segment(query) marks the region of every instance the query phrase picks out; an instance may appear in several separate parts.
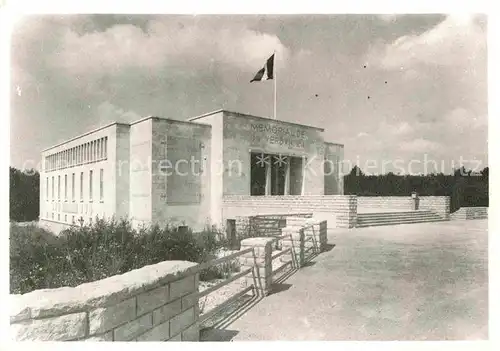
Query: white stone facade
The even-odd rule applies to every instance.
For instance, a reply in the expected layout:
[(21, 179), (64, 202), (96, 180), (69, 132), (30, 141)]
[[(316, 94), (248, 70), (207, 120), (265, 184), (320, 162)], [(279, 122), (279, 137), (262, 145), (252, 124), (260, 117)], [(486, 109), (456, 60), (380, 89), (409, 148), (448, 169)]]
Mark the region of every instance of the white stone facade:
[[(267, 196), (280, 195), (343, 195), (343, 188), (340, 165), (343, 160), (343, 146), (323, 141), (323, 129), (276, 120), (220, 110), (184, 121), (155, 117), (147, 117), (130, 124), (113, 123), (42, 151), (42, 163), (40, 191), (40, 222), (56, 232), (70, 225), (79, 225), (99, 218), (127, 218), (135, 225), (155, 223), (188, 226), (197, 231), (209, 225), (224, 226), (223, 201), (224, 196), (250, 195), (259, 171), (263, 177), (260, 185)], [(290, 162), (280, 170), (269, 165), (260, 171), (252, 162), (260, 155), (267, 157), (274, 164), (282, 157)]]

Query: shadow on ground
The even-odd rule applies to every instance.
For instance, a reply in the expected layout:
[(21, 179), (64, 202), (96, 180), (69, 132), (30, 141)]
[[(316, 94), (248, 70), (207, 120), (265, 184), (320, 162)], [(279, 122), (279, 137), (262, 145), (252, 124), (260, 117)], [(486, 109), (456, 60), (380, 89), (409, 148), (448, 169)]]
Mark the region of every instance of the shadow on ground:
[[(230, 305), (218, 314), (216, 319), (202, 325), (200, 333), (200, 341), (211, 342), (223, 342), (232, 341), (238, 335), (239, 331), (226, 329), (233, 323), (262, 300), (263, 296), (254, 296), (246, 295), (240, 300)], [(274, 277), (269, 295), (275, 295), (286, 291), (290, 289), (292, 284), (283, 283), (289, 278), (297, 272), (298, 268), (290, 268), (283, 273)], [(315, 259), (320, 255), (317, 253), (312, 253), (306, 260), (302, 268), (315, 266), (316, 262)], [(337, 245), (328, 243), (324, 252), (329, 252)]]
[(217, 319), (209, 326), (202, 327), (200, 331), (200, 341), (230, 341), (238, 332), (236, 331), (228, 330), (227, 327), (253, 307), (260, 301), (262, 300), (262, 296), (256, 295), (244, 295), (242, 301), (231, 304), (219, 314)]
[(270, 295), (276, 294), (287, 290), (293, 285), (289, 284), (279, 283), (274, 283), (271, 288), (271, 291), (269, 295)]
[(223, 342), (232, 341), (232, 339), (240, 332), (233, 330), (222, 329), (216, 328), (209, 328), (201, 330), (200, 335), (200, 341), (211, 342)]
[(334, 248), (335, 248), (336, 245), (334, 244), (327, 244), (326, 243), (325, 248), (323, 252), (328, 252), (332, 250)]

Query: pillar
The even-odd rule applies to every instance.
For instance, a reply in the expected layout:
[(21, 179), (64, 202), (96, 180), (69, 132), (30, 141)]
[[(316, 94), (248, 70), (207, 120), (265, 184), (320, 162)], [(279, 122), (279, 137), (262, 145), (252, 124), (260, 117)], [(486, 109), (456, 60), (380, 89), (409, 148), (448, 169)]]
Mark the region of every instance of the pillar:
[(250, 238), (242, 240), (240, 251), (245, 250), (249, 248), (253, 248), (253, 252), (251, 251), (241, 256), (240, 257), (240, 261), (241, 269), (244, 270), (253, 267), (253, 275), (249, 275), (245, 276), (246, 286), (253, 284), (255, 284), (256, 291), (259, 296), (264, 296), (268, 295), (271, 289), (272, 279), (272, 263), (271, 259), (272, 255), (272, 246), (274, 239), (272, 238), (256, 237), (258, 238)]
[[(272, 177), (271, 170), (271, 161), (270, 162), (265, 164), (265, 169), (266, 175), (265, 173), (266, 178), (265, 183), (265, 195), (267, 196), (271, 195), (271, 181)], [(271, 160), (271, 158), (269, 159)]]
[(290, 163), (291, 157), (287, 157), (287, 162), (285, 166), (286, 167), (285, 176), (285, 182), (284, 191), (284, 195), (290, 195)]
[(297, 269), (303, 266), (304, 262), (304, 232), (302, 228), (286, 227), (282, 229), (282, 235), (285, 236), (281, 241), (282, 246), (282, 250), (291, 249), (291, 252), (281, 256), (281, 260), (283, 263), (291, 261), (294, 268)]
[(413, 202), (412, 207), (413, 205), (413, 210), (415, 211), (419, 209), (419, 200), (418, 193), (414, 191), (411, 195)]

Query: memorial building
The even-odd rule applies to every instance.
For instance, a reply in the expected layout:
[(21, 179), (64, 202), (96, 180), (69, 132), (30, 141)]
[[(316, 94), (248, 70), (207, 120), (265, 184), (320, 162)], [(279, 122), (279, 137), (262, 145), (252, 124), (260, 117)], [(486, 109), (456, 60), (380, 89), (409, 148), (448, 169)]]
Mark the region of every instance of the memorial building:
[(223, 198), (236, 195), (262, 197), (321, 195), (343, 195), (343, 187), (340, 166), (343, 160), (343, 145), (324, 141), (322, 128), (309, 126), (222, 110), (218, 110), (185, 121), (156, 117), (147, 117), (131, 123), (112, 123), (46, 149), (42, 153), (42, 169), (40, 175), (40, 222), (56, 232), (70, 225), (83, 225), (101, 218), (128, 218), (134, 226), (153, 224), (187, 226), (199, 231), (208, 225), (224, 226)]

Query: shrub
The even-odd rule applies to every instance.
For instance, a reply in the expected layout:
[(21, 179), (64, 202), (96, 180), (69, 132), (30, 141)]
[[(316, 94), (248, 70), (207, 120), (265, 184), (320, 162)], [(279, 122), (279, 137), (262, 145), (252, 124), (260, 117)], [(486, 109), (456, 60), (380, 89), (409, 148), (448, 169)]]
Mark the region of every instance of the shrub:
[[(77, 285), (101, 279), (166, 260), (185, 260), (201, 263), (216, 257), (216, 252), (227, 245), (223, 235), (216, 230), (207, 228), (200, 233), (194, 233), (190, 230), (184, 230), (167, 226), (163, 228), (156, 225), (135, 230), (128, 221), (104, 220), (98, 219), (94, 224), (80, 227), (70, 227), (57, 236), (35, 225), (21, 226), (11, 223), (10, 232), (10, 293), (24, 293), (38, 289)], [(201, 279), (220, 277), (224, 272), (218, 267), (200, 273)]]

